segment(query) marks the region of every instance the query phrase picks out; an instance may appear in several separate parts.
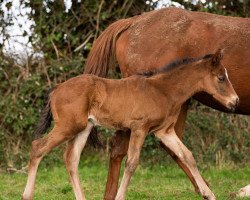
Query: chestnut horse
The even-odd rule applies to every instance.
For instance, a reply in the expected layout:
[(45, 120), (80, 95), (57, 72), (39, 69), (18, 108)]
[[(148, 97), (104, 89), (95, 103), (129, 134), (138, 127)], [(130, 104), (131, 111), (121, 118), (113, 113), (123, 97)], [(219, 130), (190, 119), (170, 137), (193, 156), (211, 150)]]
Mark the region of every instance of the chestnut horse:
[[(110, 25), (99, 37), (95, 42), (88, 57), (85, 68), (85, 73), (93, 74), (104, 77), (107, 75), (108, 69), (118, 62), (123, 78), (138, 73), (138, 72), (157, 68), (170, 61), (177, 58), (188, 57), (198, 57), (207, 53), (213, 52), (219, 48), (225, 48), (225, 57), (222, 62), (226, 66), (231, 81), (235, 89), (241, 100), (240, 106), (236, 109), (236, 113), (249, 115), (250, 113), (250, 23), (250, 18), (229, 17), (200, 12), (193, 12), (175, 8), (166, 8), (146, 13), (135, 17), (120, 20)], [(122, 131), (118, 131), (111, 141), (111, 151), (109, 171), (105, 195), (105, 200), (110, 200), (114, 199), (117, 189), (121, 161), (127, 153), (129, 138), (129, 131), (124, 134), (118, 134)], [(206, 105), (221, 111), (228, 111), (208, 94), (197, 94), (194, 99)], [(175, 127), (175, 131), (181, 140), (188, 106), (184, 103)], [(167, 147), (161, 143), (162, 147), (169, 152), (172, 157), (182, 168), (193, 184), (197, 192), (199, 191), (194, 181), (192, 176), (179, 159), (171, 153)]]
[(35, 134), (41, 134), (45, 132), (53, 117), (54, 121), (54, 127), (47, 136), (33, 140), (30, 155), (30, 159), (27, 184), (23, 196), (25, 200), (33, 198), (35, 180), (38, 166), (42, 158), (54, 148), (66, 141), (69, 141), (64, 155), (64, 159), (77, 200), (84, 200), (85, 196), (81, 189), (78, 171), (78, 165), (83, 148), (93, 126), (98, 125), (115, 128), (121, 130), (131, 130), (128, 152), (128, 157), (120, 187), (115, 200), (124, 200), (127, 187), (132, 176), (139, 162), (140, 152), (145, 138), (148, 133), (152, 132), (182, 161), (186, 168), (190, 171), (199, 190), (204, 198), (210, 200), (215, 200), (216, 198), (199, 173), (194, 159), (192, 154), (176, 135), (174, 127), (181, 109), (181, 105), (195, 93), (204, 91), (210, 94), (228, 109), (233, 110), (238, 105), (239, 99), (232, 86), (228, 78), (227, 71), (221, 63), (222, 55), (220, 50), (213, 54), (207, 55), (202, 58), (192, 59), (186, 59), (171, 64), (167, 66), (151, 72), (151, 76), (136, 75), (124, 79), (116, 80), (105, 79), (92, 75), (82, 75), (71, 79), (57, 86), (50, 94), (48, 102), (44, 110)]

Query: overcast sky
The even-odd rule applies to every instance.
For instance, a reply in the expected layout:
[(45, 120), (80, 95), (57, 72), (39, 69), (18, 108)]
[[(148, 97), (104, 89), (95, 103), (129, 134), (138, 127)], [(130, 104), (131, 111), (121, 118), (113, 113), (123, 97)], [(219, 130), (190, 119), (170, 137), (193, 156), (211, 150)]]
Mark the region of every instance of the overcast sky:
[[(30, 43), (28, 43), (28, 38), (32, 35), (32, 31), (31, 26), (35, 24), (33, 20), (28, 19), (28, 15), (31, 11), (31, 8), (27, 7), (24, 6), (24, 4), (20, 4), (20, 0), (3, 0), (3, 2), (1, 5), (1, 9), (3, 10), (4, 14), (4, 20), (8, 22), (8, 15), (10, 15), (12, 20), (10, 21), (14, 24), (6, 27), (6, 32), (9, 36), (8, 40), (5, 40), (3, 45), (4, 45), (3, 51), (9, 53), (24, 56), (32, 52), (32, 47)], [(12, 6), (8, 10), (6, 6), (8, 2), (12, 2)], [(0, 37), (0, 42), (3, 43), (3, 39), (4, 38)], [(24, 33), (28, 34), (24, 37), (23, 35)], [(25, 0), (24, 2), (29, 2), (29, 0)]]
[[(3, 51), (5, 54), (9, 54), (13, 56), (20, 61), (21, 58), (27, 58), (27, 56), (32, 54), (34, 52), (32, 48), (32, 44), (29, 41), (29, 37), (33, 35), (33, 30), (32, 26), (36, 26), (34, 20), (30, 19), (29, 18), (29, 14), (34, 11), (29, 7), (25, 7), (24, 3), (28, 3), (31, 1), (29, 0), (24, 0), (22, 4), (21, 5), (20, 0), (3, 0), (2, 4), (1, 5), (1, 10), (3, 10), (4, 16), (4, 20), (8, 22), (8, 15), (10, 16), (11, 22), (14, 25), (8, 26), (6, 28), (6, 33), (9, 35), (8, 40), (3, 41), (3, 38), (1, 34), (0, 37), (0, 43), (3, 43)], [(65, 6), (65, 12), (67, 12), (71, 8), (72, 2), (71, 0), (64, 0)], [(49, 1), (53, 2), (55, 0), (44, 0), (43, 4), (46, 9), (47, 3)], [(8, 9), (7, 10), (6, 4), (10, 3), (11, 2), (12, 2), (12, 6)], [(49, 8), (48, 7), (45, 11), (50, 12)]]

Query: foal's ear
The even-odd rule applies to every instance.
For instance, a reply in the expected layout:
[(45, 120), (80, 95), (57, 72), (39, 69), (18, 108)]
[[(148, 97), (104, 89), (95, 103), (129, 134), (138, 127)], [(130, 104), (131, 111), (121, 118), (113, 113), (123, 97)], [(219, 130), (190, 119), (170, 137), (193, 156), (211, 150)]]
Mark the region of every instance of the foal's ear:
[(212, 60), (212, 65), (215, 66), (219, 66), (220, 63), (223, 58), (223, 55), (224, 49), (218, 49), (214, 55), (213, 54), (212, 58), (211, 62)]

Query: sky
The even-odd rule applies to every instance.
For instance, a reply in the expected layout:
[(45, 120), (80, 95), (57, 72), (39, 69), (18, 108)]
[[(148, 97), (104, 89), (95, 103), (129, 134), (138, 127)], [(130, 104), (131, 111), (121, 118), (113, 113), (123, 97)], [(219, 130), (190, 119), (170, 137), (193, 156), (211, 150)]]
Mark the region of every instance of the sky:
[[(8, 36), (8, 39), (3, 41), (2, 35), (0, 35), (0, 43), (3, 44), (3, 54), (9, 55), (13, 57), (20, 63), (25, 63), (28, 56), (34, 54), (34, 49), (33, 51), (32, 45), (29, 41), (29, 37), (33, 36), (33, 28), (35, 25), (35, 21), (29, 18), (29, 14), (34, 11), (30, 7), (26, 7), (24, 3), (20, 4), (20, 0), (3, 0), (3, 2), (1, 5), (1, 10), (3, 10), (4, 16), (4, 20), (8, 22), (8, 16), (10, 16), (12, 25), (6, 27), (6, 32)], [(72, 4), (72, 0), (64, 0), (65, 6), (65, 12), (68, 12)], [(43, 4), (47, 12), (50, 12), (49, 8), (46, 7), (48, 1), (52, 2), (55, 0), (44, 0)], [(12, 5), (8, 10), (6, 6), (9, 3), (12, 2)], [(29, 0), (25, 0), (22, 2), (28, 3), (31, 1)], [(37, 53), (36, 56), (41, 56), (43, 53)], [(0, 29), (1, 31), (1, 26)]]
[[(0, 39), (0, 43), (3, 43), (3, 52), (7, 54), (12, 54), (16, 56), (21, 57), (26, 56), (32, 52), (32, 45), (28, 42), (29, 38), (32, 34), (32, 25), (36, 25), (34, 21), (28, 18), (28, 14), (31, 13), (31, 8), (27, 7), (24, 6), (24, 4), (20, 4), (20, 0), (3, 0), (1, 7), (4, 13), (4, 20), (8, 22), (8, 15), (12, 16), (11, 19), (12, 25), (6, 27), (6, 33), (9, 35), (8, 39), (3, 42), (3, 38), (1, 35)], [(12, 2), (12, 6), (8, 10), (6, 6), (8, 2)], [(29, 2), (29, 0), (24, 0), (24, 2)], [(27, 33), (26, 37), (23, 33)]]

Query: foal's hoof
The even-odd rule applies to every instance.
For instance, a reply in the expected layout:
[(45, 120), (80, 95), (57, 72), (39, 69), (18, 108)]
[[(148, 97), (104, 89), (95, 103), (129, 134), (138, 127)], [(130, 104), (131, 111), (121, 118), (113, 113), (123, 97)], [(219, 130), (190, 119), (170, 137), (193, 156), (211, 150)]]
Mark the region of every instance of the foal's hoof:
[(125, 200), (125, 197), (123, 196), (118, 196), (114, 199), (117, 200)]
[(103, 200), (115, 200), (115, 197), (114, 197), (110, 195), (106, 195)]
[(250, 197), (250, 185), (249, 185), (245, 186), (245, 187), (240, 189), (238, 192), (237, 196), (240, 197)]
[(213, 194), (211, 195), (207, 195), (203, 196), (203, 199), (206, 200), (216, 200), (215, 196)]
[(23, 195), (21, 199), (22, 200), (33, 200), (33, 197), (30, 197)]
[(23, 196), (21, 200), (31, 200), (33, 199), (27, 198), (23, 198)]

